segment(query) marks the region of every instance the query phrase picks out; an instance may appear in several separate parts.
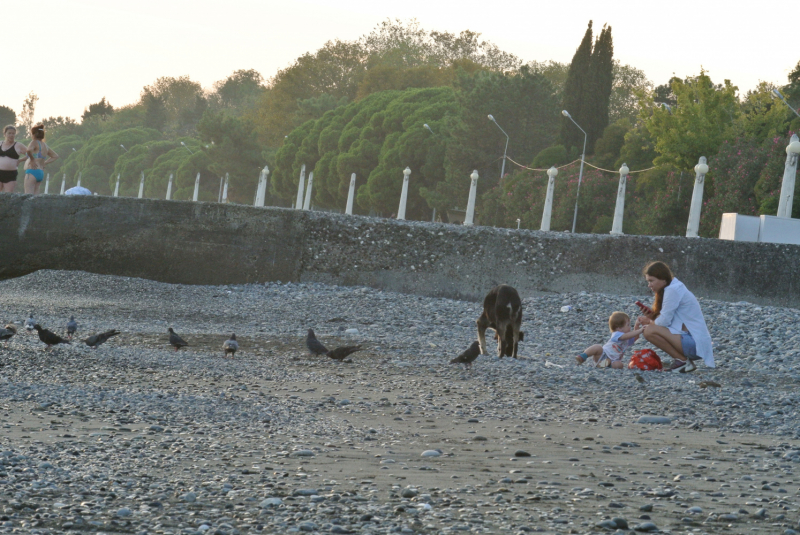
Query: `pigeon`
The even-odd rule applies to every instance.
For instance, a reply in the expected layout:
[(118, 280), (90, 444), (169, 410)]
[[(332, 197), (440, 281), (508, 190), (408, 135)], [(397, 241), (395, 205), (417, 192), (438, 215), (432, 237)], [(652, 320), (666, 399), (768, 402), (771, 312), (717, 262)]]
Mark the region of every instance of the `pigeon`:
[(480, 346), (478, 341), (474, 341), (467, 350), (466, 350), (458, 356), (454, 358), (450, 361), (450, 364), (463, 363), (465, 364), (466, 368), (470, 369), (472, 365), (473, 361), (475, 361), (480, 354)]
[(634, 376), (637, 381), (642, 384), (645, 384), (646, 381), (645, 380), (639, 373), (634, 373)]
[(235, 354), (239, 347), (236, 338), (235, 333), (233, 333), (230, 338), (223, 343), (224, 356), (227, 357), (229, 353), (232, 358), (236, 355)]
[(177, 352), (179, 348), (190, 345), (183, 340), (180, 336), (175, 333), (172, 327), (168, 328), (169, 336), (169, 343), (174, 347)]
[(358, 346), (349, 346), (339, 347), (327, 352), (327, 356), (335, 360), (341, 361), (348, 356), (353, 353), (362, 349), (359, 344)]
[(316, 337), (313, 329), (309, 328), (306, 340), (307, 347), (312, 354), (317, 355), (327, 355), (329, 351)]
[(34, 328), (38, 333), (39, 338), (42, 342), (46, 344), (46, 349), (49, 349), (51, 346), (64, 343), (65, 344), (70, 344), (70, 341), (61, 337), (54, 333), (48, 330), (43, 328), (38, 324), (34, 324)]
[(74, 318), (74, 316), (71, 316), (69, 321), (66, 326), (67, 328), (67, 333), (70, 340), (71, 340), (76, 331), (77, 331), (78, 325)]
[(30, 314), (29, 318), (25, 321), (25, 327), (29, 332), (33, 332), (35, 330), (35, 326), (36, 322), (34, 319), (33, 314)]
[(104, 343), (109, 339), (114, 336), (120, 334), (120, 331), (113, 329), (108, 331), (91, 336), (84, 341), (86, 345), (95, 349), (100, 345)]
[(5, 341), (5, 347), (7, 347), (10, 340), (17, 332), (16, 326), (12, 324), (7, 324), (4, 329), (0, 329), (0, 341)]
[(711, 380), (705, 380), (700, 382), (698, 385), (701, 388), (705, 388), (709, 387), (720, 388), (721, 384), (715, 381)]

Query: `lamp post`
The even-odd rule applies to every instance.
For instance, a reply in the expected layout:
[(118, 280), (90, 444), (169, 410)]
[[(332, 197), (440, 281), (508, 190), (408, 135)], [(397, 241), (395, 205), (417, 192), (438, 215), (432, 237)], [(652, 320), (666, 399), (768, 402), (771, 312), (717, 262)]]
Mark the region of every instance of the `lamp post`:
[(180, 143), (180, 144), (189, 151), (192, 156), (194, 154), (182, 140)]
[(581, 164), (579, 174), (579, 179), (576, 196), (576, 200), (574, 212), (572, 231), (573, 235), (575, 233), (577, 217), (580, 187), (582, 180), (582, 174), (584, 166), (585, 154), (586, 147), (588, 136), (586, 133), (571, 116), (567, 110), (562, 110), (562, 115), (570, 119), (584, 134), (585, 139), (584, 140), (583, 149), (581, 159)]
[(698, 163), (694, 168), (696, 175), (696, 179), (690, 206), (689, 219), (687, 225), (686, 237), (698, 237), (699, 226), (702, 206), (702, 201), (704, 189), (704, 179), (709, 169), (706, 157), (701, 156)]
[(429, 131), (430, 133), (435, 135), (434, 131), (431, 128), (426, 122), (424, 125), (423, 123), (423, 127)]
[(488, 119), (494, 123), (501, 131), (506, 136), (507, 140), (505, 146), (500, 178), (502, 179), (504, 175), (504, 171), (506, 160), (507, 149), (510, 139), (508, 135), (496, 121), (493, 115), (489, 114)]
[(619, 170), (620, 175), (617, 198), (613, 220), (612, 229), (610, 234), (615, 235), (623, 235), (622, 229), (624, 210), (627, 177), (629, 173), (629, 169), (624, 162), (622, 166)]
[(407, 194), (408, 190), (409, 178), (411, 171), (409, 167), (406, 167), (402, 174), (404, 175), (400, 201), (397, 216), (397, 220), (403, 220), (405, 219), (407, 200)]
[(129, 152), (127, 148), (125, 148), (123, 144), (120, 144), (120, 146), (125, 152)]
[(473, 170), (470, 176), (471, 180), (471, 184), (469, 193), (468, 202), (464, 223), (465, 226), (472, 226), (474, 223), (474, 214), (476, 198), (477, 183), (479, 176), (477, 170)]
[(554, 180), (558, 174), (558, 170), (555, 166), (551, 166), (551, 168), (547, 170), (548, 179), (548, 183), (541, 225), (540, 230), (545, 231), (549, 231), (551, 222), (553, 194), (554, 190)]
[(796, 134), (793, 134), (791, 138), (790, 143), (786, 148), (787, 155), (781, 189), (781, 193), (777, 215), (778, 217), (791, 218), (793, 201), (793, 195), (795, 187), (797, 164), (800, 151), (800, 140)]
[[(423, 124), (423, 126), (426, 130), (427, 130), (433, 135), (435, 135), (435, 133), (427, 123)], [(434, 207), (432, 211), (432, 216), (431, 223), (435, 222), (436, 218), (436, 208)]]
[(792, 107), (778, 89), (773, 89), (772, 93), (780, 98), (794, 114), (800, 117), (800, 113)]

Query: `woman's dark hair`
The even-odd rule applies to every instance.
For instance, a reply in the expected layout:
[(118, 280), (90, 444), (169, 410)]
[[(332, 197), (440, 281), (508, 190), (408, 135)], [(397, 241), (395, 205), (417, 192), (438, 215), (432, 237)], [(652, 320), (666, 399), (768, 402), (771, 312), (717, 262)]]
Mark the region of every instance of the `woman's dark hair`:
[[(660, 261), (655, 261), (646, 265), (643, 271), (643, 275), (653, 277), (666, 282), (665, 287), (672, 283), (673, 275), (668, 265)], [(653, 308), (656, 318), (659, 314), (663, 304), (664, 288), (662, 288), (656, 293)]]
[(31, 128), (31, 134), (33, 139), (42, 140), (45, 138), (44, 125), (40, 123), (36, 125)]

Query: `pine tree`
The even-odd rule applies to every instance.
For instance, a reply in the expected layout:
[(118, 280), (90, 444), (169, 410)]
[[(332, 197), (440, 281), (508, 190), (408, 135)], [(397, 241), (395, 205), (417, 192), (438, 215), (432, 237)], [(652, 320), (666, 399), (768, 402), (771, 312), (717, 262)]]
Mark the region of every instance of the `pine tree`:
[[(588, 103), (586, 99), (586, 93), (591, 80), (592, 44), (592, 22), (590, 20), (585, 34), (571, 62), (563, 92), (563, 109), (567, 110), (577, 123), (583, 126), (588, 118), (585, 113)], [(572, 147), (583, 147), (584, 138), (583, 133), (575, 127), (568, 118), (562, 117), (560, 139), (569, 152)]]
[(613, 81), (613, 43), (610, 25), (604, 27), (595, 43), (591, 58), (591, 83), (585, 96), (589, 109), (585, 111), (589, 120), (584, 128), (588, 134), (589, 146), (594, 147), (595, 142), (602, 137), (603, 133), (609, 122), (609, 103)]

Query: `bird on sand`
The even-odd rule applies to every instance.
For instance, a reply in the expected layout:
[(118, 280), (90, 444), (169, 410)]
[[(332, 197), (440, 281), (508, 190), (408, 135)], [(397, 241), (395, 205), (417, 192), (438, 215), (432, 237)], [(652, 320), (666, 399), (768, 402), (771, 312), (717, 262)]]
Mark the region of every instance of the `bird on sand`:
[(78, 326), (77, 322), (75, 321), (74, 316), (71, 316), (69, 321), (68, 321), (66, 326), (67, 328), (67, 333), (70, 340), (74, 337), (73, 336), (77, 330)]
[(720, 388), (721, 384), (715, 381), (711, 380), (705, 380), (700, 382), (698, 385), (701, 388), (705, 388), (709, 387)]
[(645, 384), (646, 382), (644, 378), (638, 373), (634, 373), (634, 376), (637, 381), (642, 384)]
[(35, 326), (36, 322), (34, 319), (32, 312), (29, 317), (25, 322), (25, 327), (29, 332), (33, 332), (35, 330)]
[(182, 347), (190, 345), (185, 341), (178, 335), (174, 331), (172, 327), (168, 327), (169, 337), (169, 343), (174, 347), (176, 351)]
[(312, 354), (317, 355), (326, 355), (335, 360), (342, 360), (354, 352), (361, 350), (361, 346), (345, 346), (336, 348), (332, 350), (328, 350), (316, 337), (313, 329), (309, 328), (306, 340), (307, 347)]
[(12, 324), (7, 324), (4, 329), (0, 329), (0, 341), (5, 341), (5, 347), (7, 347), (10, 340), (17, 332), (17, 328)]
[(86, 345), (95, 349), (100, 345), (104, 343), (109, 339), (114, 336), (120, 334), (120, 331), (113, 329), (108, 331), (91, 336), (84, 341)]
[(227, 357), (229, 353), (232, 359), (235, 355), (236, 351), (238, 351), (239, 347), (236, 338), (235, 333), (233, 333), (230, 338), (223, 343), (224, 356)]
[(70, 344), (70, 341), (61, 337), (58, 335), (48, 330), (43, 328), (38, 324), (34, 324), (34, 329), (38, 332), (39, 340), (46, 344), (46, 349), (49, 349), (51, 346), (59, 344)]
[(472, 364), (477, 358), (480, 354), (480, 347), (478, 341), (474, 341), (467, 350), (466, 350), (458, 356), (454, 358), (450, 361), (450, 364), (464, 363), (467, 369), (471, 369)]

